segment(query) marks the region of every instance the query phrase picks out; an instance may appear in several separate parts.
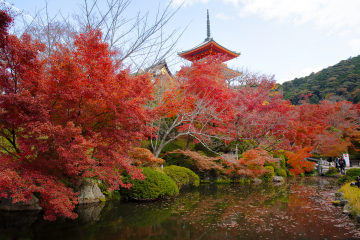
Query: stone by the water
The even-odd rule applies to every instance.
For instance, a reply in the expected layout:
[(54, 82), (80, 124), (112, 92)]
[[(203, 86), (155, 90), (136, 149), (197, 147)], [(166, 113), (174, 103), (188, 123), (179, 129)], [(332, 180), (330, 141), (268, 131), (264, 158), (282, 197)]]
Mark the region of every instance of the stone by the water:
[(39, 206), (39, 199), (34, 196), (32, 196), (28, 203), (24, 202), (21, 202), (13, 203), (13, 199), (11, 198), (2, 198), (0, 202), (0, 209), (8, 211), (38, 211), (43, 209)]
[(284, 182), (284, 181), (283, 177), (279, 176), (273, 176), (272, 181), (273, 182)]
[(81, 184), (79, 188), (79, 204), (85, 204), (101, 202), (101, 199), (105, 199), (105, 196), (101, 191), (97, 184), (91, 179), (84, 179)]

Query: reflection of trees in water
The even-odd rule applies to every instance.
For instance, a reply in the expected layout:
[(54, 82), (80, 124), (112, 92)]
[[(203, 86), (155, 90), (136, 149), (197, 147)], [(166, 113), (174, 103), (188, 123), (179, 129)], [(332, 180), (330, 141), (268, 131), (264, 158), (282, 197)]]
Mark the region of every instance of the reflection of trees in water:
[[(19, 239), (25, 234), (31, 234), (32, 229), (30, 228), (33, 223), (35, 222), (39, 215), (39, 211), (14, 212), (0, 211), (0, 235), (0, 239)], [(4, 233), (3, 236), (1, 233)]]
[(297, 180), (292, 183), (279, 186), (267, 185), (208, 185), (184, 191), (175, 198), (154, 202), (132, 203), (121, 203), (116, 201), (98, 206), (89, 206), (78, 209), (79, 217), (76, 221), (62, 220), (54, 222), (46, 222), (40, 218), (32, 225), (32, 229), (42, 230), (33, 232), (26, 230), (26, 237), (38, 235), (36, 239), (105, 239), (109, 240), (128, 239), (185, 239), (224, 239), (224, 235), (228, 239), (258, 239), (259, 237), (272, 239), (307, 238), (315, 239), (336, 236), (347, 237), (344, 233), (348, 231), (344, 225), (340, 225), (338, 221), (350, 222), (341, 215), (341, 211), (334, 211), (335, 207), (330, 204), (329, 195), (335, 190), (329, 190), (325, 187), (318, 187), (315, 180), (311, 180), (310, 187), (307, 179), (300, 185)]

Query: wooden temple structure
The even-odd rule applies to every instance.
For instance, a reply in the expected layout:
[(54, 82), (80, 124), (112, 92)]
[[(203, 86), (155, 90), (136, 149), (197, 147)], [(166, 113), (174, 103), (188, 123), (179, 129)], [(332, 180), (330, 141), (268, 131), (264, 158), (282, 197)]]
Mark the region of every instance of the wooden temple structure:
[(194, 62), (192, 61), (197, 61), (202, 59), (210, 55), (214, 55), (221, 54), (225, 57), (224, 61), (227, 61), (235, 58), (241, 55), (240, 54), (240, 53), (233, 51), (230, 50), (224, 47), (218, 43), (211, 37), (210, 26), (209, 11), (207, 11), (207, 37), (204, 42), (193, 48), (189, 50), (181, 52), (178, 53), (179, 56), (185, 59)]
[[(223, 61), (221, 65), (223, 73), (227, 79), (231, 79), (241, 75), (242, 73), (232, 69), (228, 68), (224, 62), (235, 58), (240, 56), (240, 53), (230, 50), (224, 47), (218, 43), (211, 37), (210, 26), (209, 12), (207, 9), (207, 36), (204, 42), (189, 50), (180, 52), (177, 54), (181, 57), (192, 62), (199, 61), (204, 58), (210, 55), (213, 56), (219, 54), (223, 55)], [(170, 71), (165, 60), (145, 70), (155, 75), (162, 75), (167, 77), (174, 78)]]
[(211, 36), (210, 25), (209, 12), (207, 9), (207, 36), (204, 42), (189, 50), (180, 52), (177, 54), (181, 57), (192, 62), (200, 60), (208, 56), (212, 56), (220, 54), (224, 57), (223, 62), (221, 65), (223, 72), (227, 79), (231, 79), (241, 75), (243, 73), (228, 68), (224, 62), (239, 57), (241, 53), (236, 52), (228, 49), (224, 47), (215, 41)]

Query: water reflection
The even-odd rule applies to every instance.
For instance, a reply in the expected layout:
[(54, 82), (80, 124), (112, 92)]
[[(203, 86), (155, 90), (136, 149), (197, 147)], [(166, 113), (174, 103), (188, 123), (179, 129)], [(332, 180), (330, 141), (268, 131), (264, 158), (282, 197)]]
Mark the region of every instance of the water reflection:
[[(341, 209), (335, 207), (331, 204), (335, 190), (330, 184), (322, 179), (299, 179), (283, 185), (276, 186), (272, 185), (203, 185), (197, 188), (186, 189), (175, 198), (156, 202), (138, 203), (126, 203), (114, 202), (92, 206), (84, 206), (78, 209), (79, 218), (73, 221), (60, 219), (55, 222), (48, 222), (38, 218), (23, 225), (16, 225), (16, 219), (10, 228), (3, 224), (5, 216), (0, 215), (1, 221), (0, 239), (104, 239), (108, 240), (129, 239), (347, 239), (356, 238), (356, 232), (355, 227), (346, 216), (341, 214)], [(18, 226), (18, 232), (14, 231)]]

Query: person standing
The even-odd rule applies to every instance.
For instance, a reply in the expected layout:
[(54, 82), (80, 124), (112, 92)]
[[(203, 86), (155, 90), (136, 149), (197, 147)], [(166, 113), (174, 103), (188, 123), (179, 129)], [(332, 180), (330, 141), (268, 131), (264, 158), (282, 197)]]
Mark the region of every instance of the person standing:
[(345, 174), (345, 167), (346, 163), (344, 158), (342, 157), (340, 157), (339, 161), (339, 165), (341, 174)]
[(335, 166), (338, 170), (338, 172), (340, 172), (339, 169), (339, 157), (336, 157), (335, 160)]

